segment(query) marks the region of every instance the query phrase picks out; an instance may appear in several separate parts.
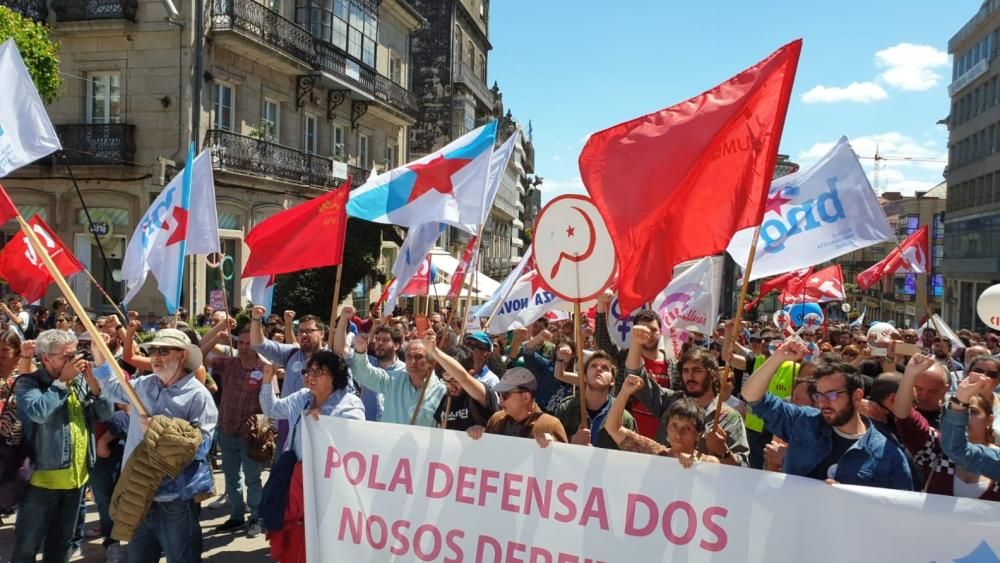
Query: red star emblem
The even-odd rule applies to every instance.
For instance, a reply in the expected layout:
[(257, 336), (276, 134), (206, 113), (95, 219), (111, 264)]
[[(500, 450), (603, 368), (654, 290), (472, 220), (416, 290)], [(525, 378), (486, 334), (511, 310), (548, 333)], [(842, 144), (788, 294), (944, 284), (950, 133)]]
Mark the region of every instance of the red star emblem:
[(567, 236), (572, 238), (575, 234), (575, 230), (572, 226), (568, 226), (566, 230)]
[[(188, 211), (180, 207), (174, 207), (172, 214), (173, 219), (176, 224), (175, 230), (171, 234), (166, 242), (166, 246), (170, 246), (186, 239), (188, 222)], [(170, 229), (169, 221), (165, 220), (160, 229), (166, 230)]]
[(769, 195), (765, 205), (765, 214), (771, 211), (775, 212), (779, 215), (781, 215), (781, 206), (791, 201), (791, 199), (784, 196), (784, 190), (780, 190), (775, 193)]
[(417, 175), (407, 202), (411, 202), (428, 192), (433, 190), (443, 194), (453, 194), (453, 186), (451, 180), (452, 175), (469, 163), (471, 159), (445, 159), (443, 155), (439, 156), (425, 163), (412, 165), (409, 169)]

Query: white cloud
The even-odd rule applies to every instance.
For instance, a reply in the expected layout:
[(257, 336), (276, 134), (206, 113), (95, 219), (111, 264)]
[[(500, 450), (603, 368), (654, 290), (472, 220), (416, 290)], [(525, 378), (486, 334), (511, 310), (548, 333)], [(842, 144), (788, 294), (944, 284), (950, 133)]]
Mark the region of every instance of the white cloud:
[[(942, 174), (945, 163), (920, 161), (894, 160), (896, 158), (906, 158), (946, 161), (947, 155), (935, 140), (919, 140), (899, 132), (886, 132), (871, 135), (849, 138), (853, 150), (861, 157), (860, 162), (871, 180), (873, 180), (874, 162), (872, 158), (877, 150), (880, 155), (887, 158), (882, 163), (879, 174), (879, 183), (882, 189), (911, 195), (915, 191), (925, 191), (943, 181)], [(805, 169), (811, 166), (834, 146), (835, 142), (819, 142), (798, 153), (797, 160)]]
[(585, 194), (587, 193), (581, 178), (576, 177), (567, 179), (555, 179), (545, 178), (541, 187), (542, 201), (543, 205), (555, 197), (566, 194)]
[(553, 155), (555, 156), (552, 156), (552, 160), (555, 161), (561, 161), (561, 156), (557, 155)]
[(854, 82), (845, 87), (828, 86), (818, 85), (803, 94), (801, 98), (804, 103), (833, 103), (844, 102), (867, 103), (887, 99), (889, 94), (878, 84), (871, 82)]
[(949, 67), (948, 54), (931, 46), (902, 43), (879, 51), (875, 55), (875, 62), (877, 67), (886, 69), (879, 76), (880, 80), (891, 86), (907, 91), (925, 91), (937, 86), (942, 76), (932, 69)]

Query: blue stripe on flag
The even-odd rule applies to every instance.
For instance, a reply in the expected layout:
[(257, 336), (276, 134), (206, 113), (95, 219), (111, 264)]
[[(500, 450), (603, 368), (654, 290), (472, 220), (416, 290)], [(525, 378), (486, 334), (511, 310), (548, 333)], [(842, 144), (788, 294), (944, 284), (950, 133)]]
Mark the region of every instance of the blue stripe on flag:
[(459, 148), (453, 152), (443, 155), (447, 159), (474, 159), (486, 151), (492, 149), (495, 142), (495, 135), (497, 122), (494, 120), (482, 128), (479, 135), (469, 144)]

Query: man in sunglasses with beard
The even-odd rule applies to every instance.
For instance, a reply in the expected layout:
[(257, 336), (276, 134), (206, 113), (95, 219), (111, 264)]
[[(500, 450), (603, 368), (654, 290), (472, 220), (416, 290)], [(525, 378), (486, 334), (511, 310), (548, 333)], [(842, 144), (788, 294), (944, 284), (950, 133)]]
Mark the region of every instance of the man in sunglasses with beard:
[(788, 341), (780, 346), (743, 386), (743, 397), (772, 432), (789, 442), (783, 465), (784, 473), (841, 483), (913, 491), (913, 478), (902, 448), (877, 430), (869, 420), (861, 416), (859, 408), (864, 397), (863, 380), (853, 366), (840, 362), (821, 363), (815, 373), (811, 394), (816, 407), (800, 406), (785, 402), (767, 391), (771, 379), (781, 364), (787, 361), (800, 362), (807, 353), (806, 347), (799, 341)]

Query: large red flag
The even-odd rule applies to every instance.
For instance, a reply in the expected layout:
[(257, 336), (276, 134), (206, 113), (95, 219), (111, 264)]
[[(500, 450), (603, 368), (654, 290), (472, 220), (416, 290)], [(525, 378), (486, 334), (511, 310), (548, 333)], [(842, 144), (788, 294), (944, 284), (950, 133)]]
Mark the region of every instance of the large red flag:
[(813, 273), (813, 267), (803, 269), (785, 273), (765, 281), (760, 286), (757, 298), (745, 305), (745, 313), (755, 308), (762, 298), (772, 291), (779, 290), (784, 291), (789, 284)]
[(4, 188), (0, 184), (0, 226), (1, 226), (17, 216), (17, 210), (15, 206)]
[(434, 283), (436, 275), (436, 269), (432, 266), (431, 257), (428, 255), (422, 262), (417, 271), (400, 293), (400, 295), (411, 296), (427, 296), (430, 292), (430, 288)]
[(451, 283), (446, 299), (452, 300), (459, 297), (465, 280), (466, 274), (473, 262), (473, 254), (475, 250), (478, 237), (473, 235), (470, 239), (459, 263), (451, 278)]
[[(0, 252), (0, 275), (13, 291), (19, 294), (30, 303), (42, 298), (53, 279), (41, 258), (36, 255), (34, 248), (30, 246), (23, 232), (19, 232)], [(41, 218), (36, 215), (27, 221), (65, 279), (83, 270), (83, 266)]]
[(858, 287), (862, 290), (868, 289), (885, 276), (900, 273), (928, 273), (928, 257), (929, 242), (927, 225), (923, 225), (881, 261), (867, 269), (857, 276)]
[(797, 39), (729, 80), (704, 93), (679, 104), (592, 134), (579, 157), (582, 180), (602, 215), (612, 237), (619, 261), (619, 295), (623, 310), (635, 310), (669, 284), (674, 266), (686, 260), (722, 253), (737, 230), (760, 225), (773, 172), (802, 42)]
[(841, 266), (836, 264), (814, 273), (791, 280), (785, 287), (781, 297), (782, 304), (787, 305), (806, 302), (821, 303), (835, 301), (843, 301), (845, 297), (844, 285)]
[(248, 277), (279, 274), (326, 266), (337, 265), (342, 262), (347, 223), (346, 206), (350, 183), (349, 179), (341, 186), (318, 198), (305, 202), (267, 218), (248, 233), (246, 243), (250, 248), (250, 255), (242, 275)]

